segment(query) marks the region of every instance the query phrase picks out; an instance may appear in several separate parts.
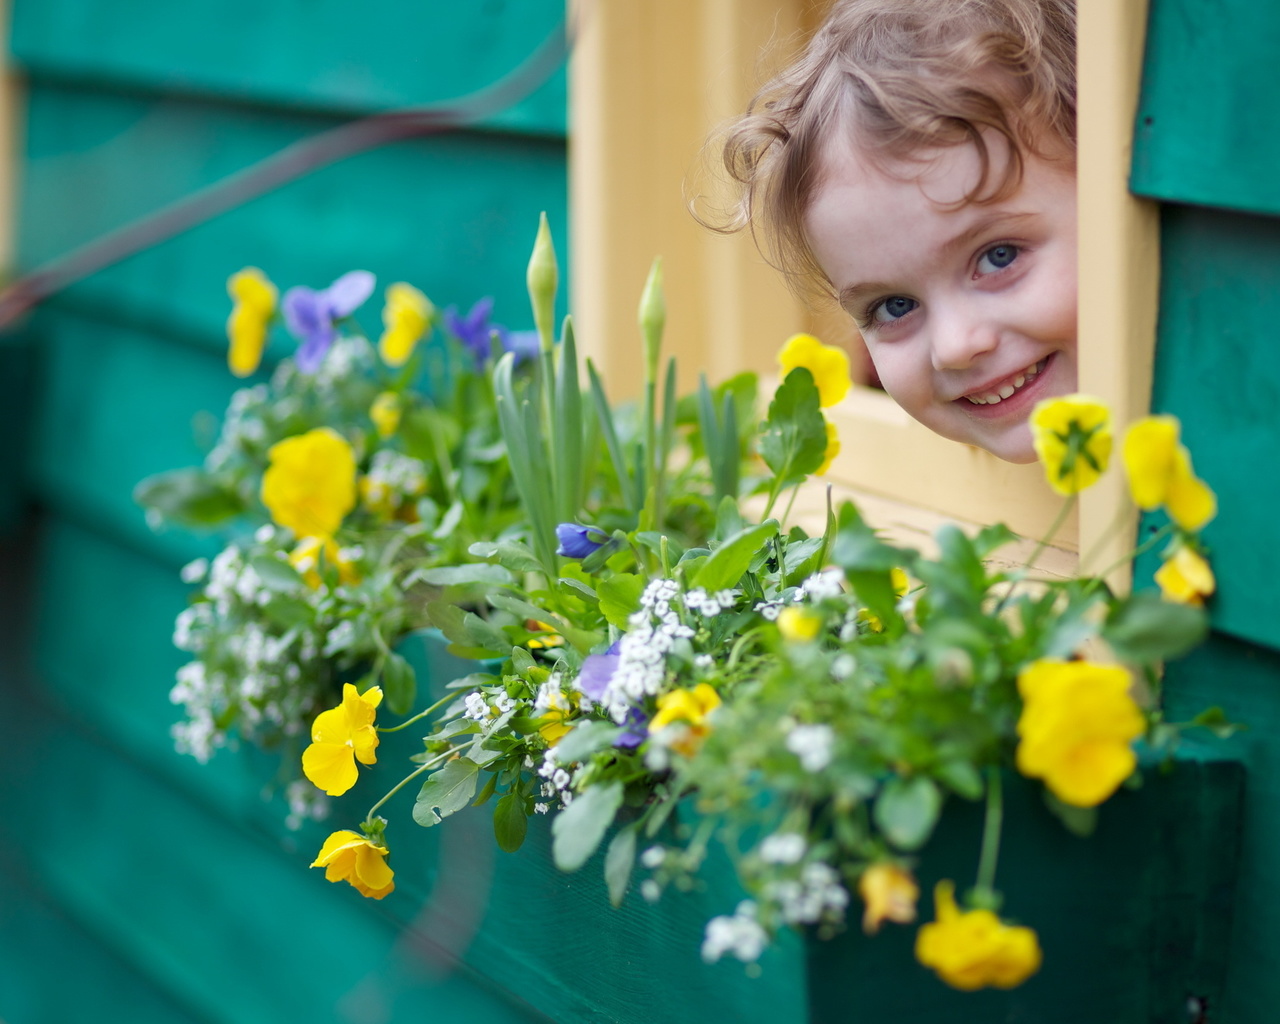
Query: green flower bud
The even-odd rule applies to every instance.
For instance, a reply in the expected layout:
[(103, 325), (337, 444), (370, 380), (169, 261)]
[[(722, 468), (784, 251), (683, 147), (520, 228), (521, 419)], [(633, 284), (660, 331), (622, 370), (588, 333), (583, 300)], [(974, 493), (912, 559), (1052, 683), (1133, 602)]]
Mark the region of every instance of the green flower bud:
[(553, 243), (546, 215), (543, 211), (527, 271), (527, 286), (536, 327), (544, 350), (549, 350), (553, 343), (555, 297), (558, 286), (558, 267)]
[(666, 306), (664, 293), (661, 257), (655, 257), (642, 294), (638, 312), (638, 320), (644, 343), (648, 380), (655, 381), (657, 376), (660, 348), (666, 320)]

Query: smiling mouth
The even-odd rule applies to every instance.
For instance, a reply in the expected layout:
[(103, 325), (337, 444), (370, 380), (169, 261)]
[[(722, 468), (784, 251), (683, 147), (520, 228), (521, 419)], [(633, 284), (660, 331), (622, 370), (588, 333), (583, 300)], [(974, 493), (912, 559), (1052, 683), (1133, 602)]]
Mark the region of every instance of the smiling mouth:
[(1006, 380), (1000, 387), (988, 392), (980, 392), (969, 395), (962, 396), (963, 400), (975, 405), (996, 405), (1014, 396), (1019, 390), (1028, 385), (1045, 369), (1050, 357), (1046, 357), (1033, 365)]

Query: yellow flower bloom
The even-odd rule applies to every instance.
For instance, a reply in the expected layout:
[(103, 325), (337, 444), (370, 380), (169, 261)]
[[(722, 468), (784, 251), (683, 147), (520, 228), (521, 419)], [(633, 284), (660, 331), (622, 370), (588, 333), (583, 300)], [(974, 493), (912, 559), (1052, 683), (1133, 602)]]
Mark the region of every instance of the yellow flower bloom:
[(1216, 497), (1211, 489), (1194, 474), (1190, 454), (1179, 441), (1180, 423), (1173, 416), (1150, 416), (1134, 423), (1127, 432), (1122, 447), (1122, 455), (1133, 500), (1141, 509), (1150, 510), (1164, 504), (1173, 521), (1185, 531), (1198, 531), (1216, 515)]
[(1172, 557), (1163, 564), (1154, 577), (1162, 592), (1163, 597), (1168, 601), (1201, 607), (1205, 598), (1214, 592), (1216, 583), (1213, 573), (1207, 561), (1197, 552), (1186, 546), (1180, 546)]
[(656, 733), (677, 723), (683, 723), (686, 727), (683, 735), (671, 744), (672, 748), (687, 756), (693, 756), (710, 729), (707, 719), (711, 712), (721, 704), (720, 697), (713, 687), (706, 683), (701, 683), (691, 689), (681, 688), (662, 695), (657, 699), (658, 709), (649, 724), (650, 733)]
[(858, 891), (865, 904), (863, 927), (865, 934), (875, 934), (884, 920), (906, 924), (915, 920), (919, 887), (909, 872), (891, 863), (882, 862), (871, 865), (863, 872), (858, 884)]
[(369, 416), (381, 438), (389, 438), (395, 433), (399, 426), (402, 412), (399, 397), (393, 392), (385, 391), (377, 395), (370, 407)]
[(1026, 776), (1042, 778), (1050, 790), (1063, 802), (1080, 807), (1093, 807), (1107, 799), (1134, 770), (1137, 761), (1131, 743), (1145, 732), (1145, 720), (1129, 692), (1131, 677), (1125, 668), (1081, 661), (1067, 662), (1045, 659), (1025, 667), (1018, 677), (1018, 688), (1025, 704), (1017, 727), (1020, 739), (1016, 756), (1017, 768)]
[(1049, 485), (1060, 494), (1073, 495), (1095, 483), (1108, 466), (1113, 443), (1109, 409), (1101, 400), (1085, 395), (1076, 394), (1042, 401), (1036, 405), (1029, 420), (1036, 452), (1044, 467)]
[(810, 610), (794, 606), (788, 606), (779, 613), (777, 620), (778, 629), (784, 640), (791, 643), (811, 642), (816, 638), (823, 624), (822, 617)]
[(341, 557), (338, 545), (332, 538), (305, 537), (289, 555), (289, 562), (311, 589), (318, 589), (323, 582), (319, 572), (319, 564), (322, 550), (326, 565), (338, 568), (340, 581), (344, 584), (351, 585), (358, 583), (360, 578), (353, 563)]
[(970, 991), (990, 986), (1005, 989), (1016, 987), (1037, 971), (1043, 961), (1036, 932), (1028, 927), (1006, 925), (990, 910), (983, 909), (961, 912), (954, 901), (954, 883), (942, 880), (935, 889), (936, 922), (924, 925), (916, 937), (915, 956), (921, 964), (934, 970), (943, 981), (957, 989)]
[(572, 711), (572, 706), (565, 694), (561, 691), (550, 696), (547, 702), (549, 706), (548, 712), (540, 718), (539, 733), (548, 744), (553, 745), (572, 729), (568, 719)]
[(379, 738), (374, 724), (377, 708), (383, 697), (381, 687), (372, 687), (363, 694), (358, 693), (355, 685), (344, 684), (342, 702), (336, 707), (320, 713), (312, 723), (312, 742), (302, 754), (303, 774), (319, 788), (331, 796), (338, 796), (348, 791), (358, 779), (357, 760), (366, 765), (374, 765)]
[(384, 331), (379, 342), (379, 351), (382, 359), (389, 366), (396, 367), (404, 365), (409, 359), (417, 342), (430, 327), (435, 314), (435, 307), (422, 292), (408, 284), (401, 282), (390, 285), (386, 293), (386, 302), (383, 312)]
[(841, 443), (834, 423), (827, 419), (826, 423), (827, 445), (824, 455), (824, 461), (815, 472), (816, 475), (824, 475), (829, 469), (834, 459), (841, 452)]
[(328, 537), (335, 533), (356, 502), (356, 461), (350, 444), (331, 428), (322, 427), (284, 440), (272, 446), (268, 452), (270, 464), (263, 476), (261, 498), (276, 524), (292, 530), (298, 537)]
[(246, 377), (258, 369), (265, 344), (268, 324), (275, 310), (278, 291), (258, 268), (247, 267), (228, 278), (227, 291), (234, 304), (227, 322), (227, 333), (229, 342), (228, 367), (236, 377)]
[(311, 867), (325, 867), (325, 878), (330, 882), (347, 881), (364, 896), (380, 900), (394, 890), (393, 872), (386, 862), (389, 851), (385, 846), (379, 845), (349, 830), (341, 830), (330, 834)]
[(848, 355), (839, 347), (825, 345), (817, 338), (807, 334), (796, 334), (789, 339), (779, 353), (778, 360), (784, 380), (793, 369), (803, 367), (809, 370), (819, 391), (819, 401), (822, 408), (833, 406), (843, 399), (851, 386), (850, 365)]

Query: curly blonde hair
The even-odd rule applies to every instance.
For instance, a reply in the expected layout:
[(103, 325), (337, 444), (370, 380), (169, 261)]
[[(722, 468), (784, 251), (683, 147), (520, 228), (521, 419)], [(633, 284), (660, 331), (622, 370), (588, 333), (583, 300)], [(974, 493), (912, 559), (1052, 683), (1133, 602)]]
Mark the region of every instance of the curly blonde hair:
[[(991, 202), (1017, 189), (1026, 155), (1073, 160), (1075, 149), (1075, 0), (838, 0), (800, 58), (756, 93), (745, 114), (728, 128), (723, 139), (723, 162), (739, 195), (726, 221), (713, 226), (725, 232), (750, 227), (763, 252), (793, 283), (825, 281), (807, 246), (802, 220), (820, 181), (820, 160), (834, 132), (845, 131), (874, 159), (902, 158), (928, 149), (972, 143), (981, 160), (981, 178), (962, 202)], [(984, 133), (992, 133), (1008, 142), (1009, 158), (994, 161)]]

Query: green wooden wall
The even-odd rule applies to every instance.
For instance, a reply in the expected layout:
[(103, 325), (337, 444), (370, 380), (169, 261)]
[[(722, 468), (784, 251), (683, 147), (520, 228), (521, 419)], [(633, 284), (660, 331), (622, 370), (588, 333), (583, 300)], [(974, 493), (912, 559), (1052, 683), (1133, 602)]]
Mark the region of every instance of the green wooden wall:
[(1276, 469), (1280, 440), (1280, 112), (1280, 6), (1250, 0), (1152, 0), (1142, 94), (1135, 129), (1132, 189), (1161, 202), (1162, 267), (1153, 408), (1180, 416), (1198, 471), (1219, 493), (1221, 513), (1205, 533), (1221, 588), (1212, 606), (1213, 635), (1207, 647), (1169, 669), (1169, 715), (1183, 719), (1209, 704), (1220, 704), (1249, 730), (1223, 747), (1245, 763), (1247, 776), (1236, 906), (1225, 999), (1209, 1009), (1212, 1024), (1249, 1024), (1276, 1019), (1280, 993), (1280, 874), (1274, 868), (1280, 857), (1280, 588), (1275, 580), (1280, 561), (1280, 474)]
[[(573, 1001), (537, 971), (524, 971), (534, 1001), (515, 997), (432, 940), (409, 941), (417, 912), (431, 903), (437, 853), (431, 843), (407, 844), (406, 897), (396, 908), (370, 904), (306, 868), (327, 827), (285, 834), (282, 802), (259, 797), (270, 764), (248, 752), (220, 756), (207, 768), (172, 753), (167, 729), (177, 715), (166, 694), (182, 657), (167, 641), (187, 594), (176, 569), (214, 542), (175, 530), (153, 535), (129, 494), (140, 477), (199, 460), (196, 420), (221, 411), (235, 384), (224, 367), (225, 278), (246, 263), (260, 266), (281, 285), (319, 286), (356, 267), (418, 285), (442, 305), (496, 296), (495, 317), (517, 328), (530, 326), (523, 271), (539, 211), (546, 210), (557, 238), (567, 240), (564, 68), (524, 101), (467, 130), (387, 146), (322, 169), (74, 285), (0, 340), (5, 399), (0, 555), (0, 723), (6, 754), (0, 797), (0, 1018), (8, 1024), (113, 1019), (136, 1021), (542, 1021)], [(20, 270), (31, 268), (313, 134), (379, 110), (446, 100), (488, 85), (515, 67), (558, 26), (562, 0), (486, 0), (463, 4), (325, 0), (13, 0), (10, 60), (26, 79), (18, 241)], [(360, 315), (368, 331), (379, 327), (376, 299)]]

